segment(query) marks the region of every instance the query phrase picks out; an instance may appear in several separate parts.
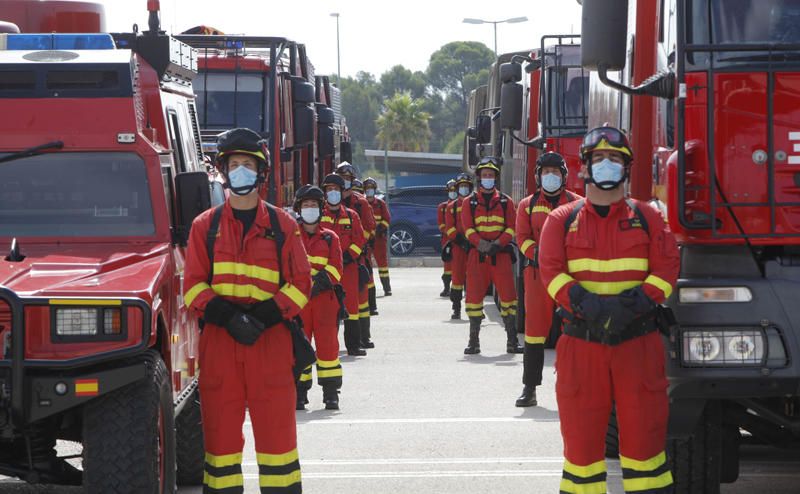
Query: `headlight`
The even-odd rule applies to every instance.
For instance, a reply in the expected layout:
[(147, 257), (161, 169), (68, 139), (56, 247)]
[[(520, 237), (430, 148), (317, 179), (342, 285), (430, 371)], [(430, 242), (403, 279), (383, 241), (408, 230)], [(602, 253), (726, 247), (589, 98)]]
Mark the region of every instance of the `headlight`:
[(122, 330), (121, 317), (121, 310), (117, 308), (58, 308), (55, 310), (56, 320), (55, 328), (57, 336), (93, 336), (98, 335), (100, 330), (105, 335), (120, 335)]
[(687, 330), (682, 332), (683, 350), (683, 363), (690, 365), (737, 366), (748, 365), (761, 365), (765, 354), (765, 340), (763, 332), (757, 329), (743, 330), (706, 331), (696, 330)]
[(679, 289), (679, 301), (686, 304), (697, 303), (735, 303), (748, 302), (752, 301), (752, 293), (749, 288), (745, 287), (683, 287)]

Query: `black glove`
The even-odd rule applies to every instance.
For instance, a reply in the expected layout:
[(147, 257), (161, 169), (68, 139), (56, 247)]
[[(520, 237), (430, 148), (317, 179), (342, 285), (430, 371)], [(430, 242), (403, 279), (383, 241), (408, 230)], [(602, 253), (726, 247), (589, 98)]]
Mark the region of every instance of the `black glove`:
[(620, 303), (638, 315), (646, 314), (654, 310), (656, 306), (653, 300), (648, 297), (644, 292), (641, 286), (625, 290), (619, 294)]
[(623, 304), (621, 297), (608, 297), (602, 300), (602, 312), (597, 321), (610, 333), (615, 334), (619, 334), (629, 326), (633, 320), (637, 318), (638, 314)]
[(493, 256), (497, 254), (502, 248), (496, 240), (490, 243), (490, 245), (489, 249), (487, 253), (488, 256)]
[(313, 284), (312, 287), (311, 296), (312, 298), (322, 292), (333, 288), (330, 278), (325, 271), (321, 271), (312, 277)]
[(457, 233), (456, 235), (455, 242), (456, 244), (466, 250), (468, 246), (468, 242), (465, 236), (461, 233)]
[(374, 249), (375, 241), (375, 237), (373, 237), (368, 241), (368, 245), (370, 249)]
[(571, 308), (574, 314), (587, 321), (596, 321), (601, 315), (603, 307), (603, 302), (598, 295), (590, 292), (577, 283), (569, 289), (569, 295)]
[(213, 324), (224, 327), (234, 340), (245, 345), (251, 345), (255, 343), (265, 328), (261, 321), (243, 312), (234, 304), (220, 297), (214, 297), (206, 306), (204, 313), (204, 320)]
[(345, 265), (350, 264), (355, 261), (354, 260), (349, 250), (345, 250), (343, 254), (343, 262)]
[(386, 226), (381, 224), (376, 227), (376, 233), (380, 235), (385, 235), (387, 232), (387, 228)]
[(274, 299), (272, 298), (252, 305), (248, 313), (262, 323), (266, 327), (270, 327), (283, 321), (283, 316)]

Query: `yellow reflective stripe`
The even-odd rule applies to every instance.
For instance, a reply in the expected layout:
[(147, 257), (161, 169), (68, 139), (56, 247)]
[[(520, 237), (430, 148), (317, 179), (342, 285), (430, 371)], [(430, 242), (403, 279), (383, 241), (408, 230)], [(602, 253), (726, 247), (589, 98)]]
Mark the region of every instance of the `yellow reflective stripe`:
[(328, 260), (328, 258), (327, 257), (317, 256), (307, 256), (309, 263), (314, 263), (318, 264), (323, 265), (327, 264)]
[(535, 206), (527, 210), (528, 214), (539, 213), (543, 213), (548, 214), (553, 210), (549, 207), (545, 206)]
[(329, 361), (317, 359), (317, 366), (319, 367), (328, 368), (332, 368), (341, 365), (341, 363), (339, 359), (337, 357), (337, 359)]
[(281, 288), (280, 292), (287, 296), (291, 301), (301, 309), (308, 303), (308, 299), (306, 295), (301, 292), (298, 288), (291, 284), (287, 283)]
[(324, 269), (333, 276), (333, 277), (336, 281), (340, 281), (341, 279), (341, 275), (339, 271), (334, 266), (330, 265), (326, 265)]
[(580, 285), (590, 292), (600, 295), (617, 295), (623, 291), (632, 288), (642, 285), (642, 281), (629, 281), (607, 282), (579, 281)]
[(382, 220), (381, 222), (380, 220), (380, 224), (387, 227), (389, 226), (389, 222), (386, 220)]
[(335, 368), (337, 369), (322, 370), (318, 369), (317, 373), (317, 377), (320, 378), (343, 377), (343, 373), (342, 368)]
[(189, 307), (199, 294), (206, 290), (212, 288), (205, 282), (200, 282), (192, 287), (190, 290), (185, 293), (184, 298), (185, 304)]
[(312, 380), (312, 376), (311, 376), (310, 372), (303, 372), (300, 376), (299, 381), (302, 382), (307, 382)]
[(467, 309), (474, 308), (483, 308), (483, 304), (481, 303), (474, 304), (468, 303), (466, 303), (465, 306)]
[(230, 275), (245, 276), (274, 283), (278, 283), (279, 279), (279, 275), (278, 271), (265, 268), (258, 266), (241, 263), (227, 262), (215, 262), (213, 269), (215, 275)]
[(491, 232), (502, 231), (506, 228), (503, 226), (478, 226), (476, 227), (478, 232)]
[(666, 461), (666, 457), (665, 452), (662, 451), (661, 453), (647, 460), (636, 460), (620, 455), (620, 464), (622, 468), (643, 472), (654, 471), (663, 465)]
[(552, 280), (548, 286), (547, 290), (551, 298), (555, 299), (558, 292), (567, 284), (575, 280), (573, 277), (565, 273), (561, 273)]
[(570, 493), (571, 494), (606, 494), (607, 490), (607, 486), (605, 481), (586, 484), (577, 484), (567, 479), (562, 479), (560, 485), (560, 492)]
[(623, 485), (625, 492), (629, 493), (643, 491), (648, 491), (663, 488), (672, 485), (673, 481), (672, 475), (670, 471), (667, 471), (655, 477), (648, 477), (627, 479), (623, 478)]
[(239, 473), (221, 477), (215, 477), (204, 471), (204, 476), (203, 483), (211, 489), (220, 490), (234, 487), (243, 486), (244, 484), (243, 474)]
[(328, 216), (323, 216), (321, 220), (321, 222), (328, 223), (334, 223), (334, 219)]
[(280, 488), (284, 488), (297, 483), (301, 482), (301, 473), (299, 469), (288, 474), (280, 475), (259, 475), (259, 483), (260, 487)]
[(503, 217), (499, 216), (479, 216), (475, 217), (475, 224), (487, 222), (504, 222), (505, 220)]
[(354, 252), (355, 252), (357, 256), (360, 256), (362, 252), (362, 249), (354, 243), (352, 244), (351, 244), (349, 248)]
[(447, 230), (446, 234), (449, 235), (451, 235), (456, 232), (456, 228), (455, 227), (451, 227), (451, 228)]
[(439, 227), (440, 230), (444, 230), (446, 228), (446, 224), (442, 223), (441, 224), (440, 222)]
[(564, 471), (576, 476), (584, 478), (588, 478), (607, 472), (605, 460), (603, 460), (584, 466), (580, 466), (565, 460), (563, 467)]
[(505, 302), (500, 302), (501, 307), (510, 307), (518, 305), (516, 300), (511, 300), (513, 301)]
[(660, 289), (664, 294), (665, 298), (669, 298), (673, 290), (673, 288), (671, 284), (656, 275), (651, 274), (643, 281)]
[(107, 299), (49, 299), (48, 303), (51, 305), (83, 305), (106, 306), (118, 306), (122, 305), (122, 301), (118, 299), (113, 300)]
[(211, 466), (217, 468), (232, 466), (236, 465), (241, 464), (243, 455), (241, 453), (237, 453), (217, 456), (207, 453), (205, 455), (205, 462)]
[(359, 316), (356, 312), (356, 314), (348, 314), (348, 320), (354, 320), (358, 321), (359, 320)]
[(546, 337), (537, 337), (525, 335), (525, 343), (530, 344), (544, 344), (546, 340)]
[(253, 298), (260, 301), (267, 300), (273, 297), (274, 294), (262, 290), (256, 286), (251, 284), (245, 285), (226, 283), (222, 283), (220, 284), (213, 284), (211, 287), (216, 294), (224, 296), (228, 296), (240, 298)]
[(465, 235), (467, 237), (468, 237), (473, 234), (477, 232), (476, 231), (474, 228), (470, 228), (466, 230)]
[(299, 455), (297, 449), (292, 450), (292, 451), (282, 454), (257, 453), (257, 462), (259, 465), (275, 467), (287, 465), (299, 459)]
[(649, 262), (647, 258), (622, 258), (606, 260), (587, 258), (569, 260), (567, 264), (569, 273), (574, 273), (584, 271), (588, 271), (604, 273), (623, 271), (648, 271), (649, 267)]
[(463, 290), (464, 288), (464, 286), (463, 285), (459, 285), (451, 284), (451, 290)]
[(368, 239), (370, 236), (370, 232), (366, 230), (364, 230), (363, 233), (365, 239)]
[(531, 239), (527, 239), (521, 244), (520, 251), (524, 253), (531, 247), (535, 245), (535, 241)]
[(350, 225), (351, 223), (350, 219), (348, 218), (342, 218), (338, 220), (338, 224), (343, 225)]
[(362, 304), (359, 304), (359, 309), (369, 309), (369, 302), (366, 302)]
[(505, 233), (507, 233), (513, 236), (515, 235), (515, 231), (514, 229), (509, 227), (510, 228), (506, 228)]

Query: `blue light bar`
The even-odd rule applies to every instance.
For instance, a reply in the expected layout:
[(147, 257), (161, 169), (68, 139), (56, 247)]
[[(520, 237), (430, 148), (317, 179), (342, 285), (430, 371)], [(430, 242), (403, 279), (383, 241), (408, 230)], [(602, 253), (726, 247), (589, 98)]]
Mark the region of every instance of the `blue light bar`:
[(7, 34), (7, 50), (101, 50), (114, 49), (115, 47), (113, 40), (110, 34), (102, 33), (92, 33), (88, 34)]

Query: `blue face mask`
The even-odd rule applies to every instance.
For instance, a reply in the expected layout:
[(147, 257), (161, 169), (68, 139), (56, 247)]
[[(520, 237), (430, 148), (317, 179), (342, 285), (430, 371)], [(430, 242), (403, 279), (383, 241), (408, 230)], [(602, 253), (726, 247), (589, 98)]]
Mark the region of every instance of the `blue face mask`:
[(448, 198), (451, 200), (453, 200), (457, 198), (457, 192), (455, 191), (449, 191), (448, 194)]
[(541, 176), (541, 183), (542, 187), (545, 191), (549, 193), (553, 193), (557, 191), (561, 188), (562, 182), (561, 176), (553, 173), (549, 173)]
[(320, 212), (319, 208), (315, 207), (313, 208), (301, 208), (301, 217), (303, 222), (310, 225), (315, 224), (320, 220)]
[(327, 201), (330, 205), (338, 205), (341, 201), (341, 192), (337, 190), (331, 190), (326, 193), (326, 197)]
[(487, 190), (492, 190), (495, 186), (495, 179), (493, 178), (481, 178), (480, 181), (481, 187)]
[(366, 196), (370, 198), (375, 196), (375, 189), (373, 189), (369, 188), (371, 189), (366, 189), (365, 194)]
[(460, 186), (458, 190), (458, 194), (463, 197), (464, 197), (470, 194), (470, 187), (468, 186)]
[(352, 181), (350, 180), (345, 179), (344, 182), (344, 186), (345, 190), (347, 190), (351, 189), (352, 183)]
[(598, 188), (605, 190), (610, 190), (619, 186), (624, 181), (624, 166), (607, 158), (598, 163), (591, 164), (590, 169), (591, 180)]
[(244, 166), (239, 166), (232, 171), (228, 173), (228, 177), (229, 187), (232, 193), (238, 196), (244, 196), (249, 194), (255, 189), (258, 173)]

